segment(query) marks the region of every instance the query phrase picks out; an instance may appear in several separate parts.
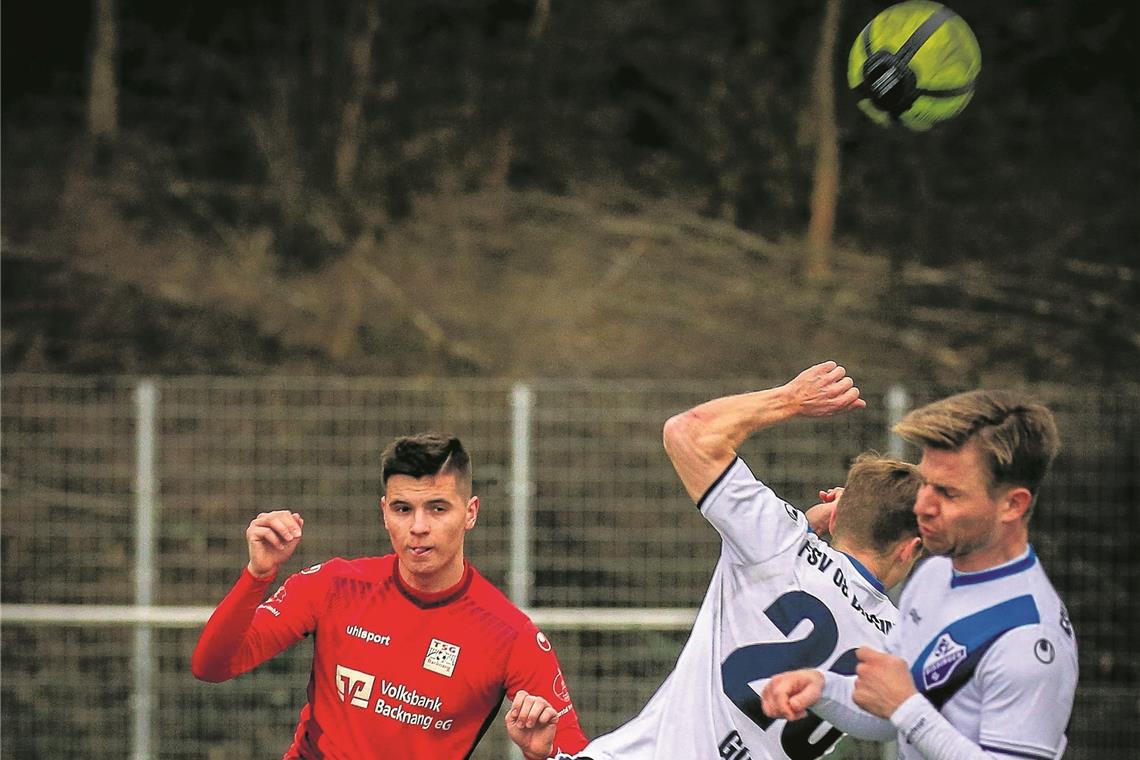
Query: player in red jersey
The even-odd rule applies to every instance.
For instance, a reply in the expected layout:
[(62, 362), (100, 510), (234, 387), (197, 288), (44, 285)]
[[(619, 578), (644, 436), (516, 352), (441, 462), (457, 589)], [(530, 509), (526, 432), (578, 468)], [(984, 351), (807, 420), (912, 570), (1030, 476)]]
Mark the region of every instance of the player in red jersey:
[[(382, 512), (395, 554), (353, 560), (333, 559), (294, 574), (267, 600), (266, 591), (301, 540), (304, 519), (288, 510), (259, 514), (246, 529), (249, 561), (237, 582), (216, 609), (201, 634), (191, 665), (196, 678), (217, 683), (247, 672), (311, 633), (315, 639), (311, 676), (296, 732), (284, 758), (388, 758), (438, 760), (468, 757), (498, 711), (504, 696), (513, 700), (507, 719), (509, 734), (529, 758), (579, 750), (587, 744), (550, 642), (536, 626), (464, 558), (464, 537), (475, 526), (480, 504), (472, 489), (470, 458), (457, 438), (431, 433), (397, 439), (382, 454)], [(547, 702), (560, 714), (553, 749), (537, 724)]]

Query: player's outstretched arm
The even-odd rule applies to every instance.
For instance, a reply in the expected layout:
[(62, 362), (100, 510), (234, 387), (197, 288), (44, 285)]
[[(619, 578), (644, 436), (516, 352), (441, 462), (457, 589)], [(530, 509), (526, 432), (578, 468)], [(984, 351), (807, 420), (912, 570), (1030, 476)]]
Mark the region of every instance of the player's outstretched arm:
[(761, 695), (763, 712), (770, 718), (783, 718), (790, 721), (806, 717), (807, 709), (816, 703), (822, 695), (824, 680), (823, 674), (813, 669), (802, 669), (778, 674), (772, 677), (765, 686)]
[(292, 556), (302, 537), (303, 520), (298, 513), (285, 510), (279, 510), (267, 513), (262, 513), (252, 520), (246, 530), (246, 534), (249, 557), (248, 570), (256, 578), (262, 579), (275, 575), (280, 567)]
[(530, 694), (520, 688), (516, 693), (510, 707), (505, 716), (505, 722), (508, 735), (512, 742), (521, 749), (527, 760), (544, 760), (553, 754), (558, 717), (556, 710), (543, 697)]
[(665, 449), (693, 501), (698, 501), (735, 458), (737, 449), (755, 431), (799, 416), (814, 417), (827, 416), (867, 406), (854, 382), (836, 362), (830, 361), (812, 366), (784, 385), (769, 389), (711, 400), (669, 419), (664, 428)]
[(887, 741), (895, 737), (895, 727), (891, 722), (866, 712), (858, 706), (852, 696), (855, 678), (808, 669), (778, 673), (770, 679), (761, 694), (763, 712), (769, 717), (796, 720), (805, 716), (808, 709), (842, 731), (862, 739), (877, 741)]

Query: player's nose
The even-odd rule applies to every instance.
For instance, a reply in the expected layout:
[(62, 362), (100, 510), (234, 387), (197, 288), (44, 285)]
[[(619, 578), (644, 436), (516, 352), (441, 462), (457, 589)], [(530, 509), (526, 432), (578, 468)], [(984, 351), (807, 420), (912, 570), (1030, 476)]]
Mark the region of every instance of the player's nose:
[(936, 513), (937, 509), (937, 498), (933, 488), (928, 485), (923, 485), (919, 488), (913, 509), (914, 513), (918, 516), (930, 516)]
[(430, 529), (430, 523), (424, 510), (415, 510), (413, 514), (413, 518), (411, 526), (411, 532), (419, 534), (427, 533)]

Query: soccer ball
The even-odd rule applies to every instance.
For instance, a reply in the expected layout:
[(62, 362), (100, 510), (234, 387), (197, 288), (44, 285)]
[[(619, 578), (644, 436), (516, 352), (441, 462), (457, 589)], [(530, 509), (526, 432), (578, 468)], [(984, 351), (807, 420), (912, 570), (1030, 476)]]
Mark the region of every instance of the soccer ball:
[(935, 124), (955, 116), (963, 110), (973, 96), (975, 80), (981, 68), (981, 53), (977, 40), (967, 23), (946, 6), (926, 0), (909, 0), (884, 9), (860, 33), (851, 50), (848, 63), (848, 84), (859, 97), (858, 107), (880, 125), (900, 124), (915, 131), (927, 131)]

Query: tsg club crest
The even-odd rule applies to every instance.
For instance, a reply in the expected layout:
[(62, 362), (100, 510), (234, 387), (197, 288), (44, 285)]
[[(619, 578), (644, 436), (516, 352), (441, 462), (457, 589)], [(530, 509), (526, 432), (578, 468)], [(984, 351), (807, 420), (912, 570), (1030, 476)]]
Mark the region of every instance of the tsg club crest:
[(923, 683), (926, 690), (938, 687), (946, 683), (956, 668), (967, 656), (967, 649), (952, 638), (949, 633), (943, 633), (940, 637), (924, 663), (922, 669)]
[(449, 677), (453, 674), (460, 650), (459, 646), (433, 638), (430, 643), (423, 665), (424, 669)]

